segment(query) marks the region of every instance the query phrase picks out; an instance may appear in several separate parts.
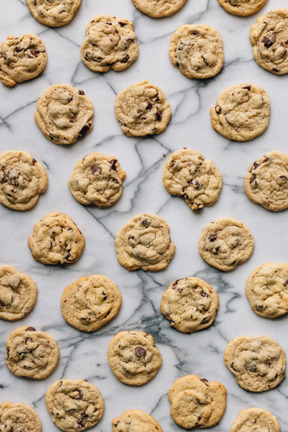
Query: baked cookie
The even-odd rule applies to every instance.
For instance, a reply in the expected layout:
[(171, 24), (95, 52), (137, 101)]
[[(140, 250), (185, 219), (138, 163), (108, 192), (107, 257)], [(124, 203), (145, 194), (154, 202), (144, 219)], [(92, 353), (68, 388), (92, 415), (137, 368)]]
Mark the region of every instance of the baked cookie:
[(169, 390), (168, 397), (171, 407), (170, 413), (176, 424), (185, 429), (190, 429), (195, 427), (200, 428), (207, 428), (215, 425), (220, 421), (224, 414), (226, 406), (226, 388), (220, 382), (209, 382), (205, 379), (201, 379), (195, 375), (188, 375), (176, 380)]
[(94, 112), (92, 103), (82, 90), (78, 90), (71, 86), (66, 84), (59, 84), (51, 86), (45, 90), (38, 100), (36, 111), (34, 115), (36, 123), (45, 137), (55, 144), (64, 145), (71, 144), (77, 141), (77, 139), (83, 137), (93, 129), (93, 123), (92, 119)]
[(216, 105), (210, 109), (212, 127), (219, 133), (230, 140), (241, 141), (246, 141), (251, 140), (262, 134), (268, 126), (270, 115), (270, 101), (268, 96), (264, 89), (254, 84), (240, 84), (226, 88), (221, 92), (217, 99)]
[(123, 331), (116, 334), (111, 340), (108, 347), (108, 359), (110, 367), (115, 376), (123, 383), (135, 386), (139, 386), (147, 383), (156, 375), (162, 363), (162, 358), (152, 336), (141, 331)]
[(188, 78), (206, 79), (214, 76), (218, 74), (222, 68), (224, 61), (223, 42), (221, 37), (217, 30), (210, 26), (206, 25), (191, 25), (184, 25), (179, 27), (176, 32), (172, 34), (169, 47), (169, 54), (171, 62), (175, 66)]
[(275, 74), (280, 75), (288, 73), (288, 55), (287, 50), (288, 28), (288, 9), (283, 8), (277, 9), (271, 11), (265, 15), (261, 15), (251, 27), (249, 36), (251, 44), (252, 44), (254, 57), (259, 66)]
[(94, 275), (90, 277), (82, 277), (66, 287), (61, 298), (61, 309), (64, 319), (72, 326), (82, 331), (91, 332), (97, 330), (113, 319), (118, 313), (120, 309), (122, 300), (120, 291), (113, 281), (106, 277), (101, 275)]
[(220, 5), (225, 9), (225, 11), (231, 14), (235, 15), (242, 16), (242, 17), (251, 15), (259, 11), (267, 2), (267, 0), (218, 0)]
[(19, 272), (14, 268), (10, 266), (0, 266), (0, 319), (11, 321), (18, 320), (28, 315), (35, 305), (38, 291), (35, 282), (27, 275)]
[(132, 0), (133, 4), (143, 13), (148, 15), (154, 18), (158, 18), (170, 16), (178, 11), (183, 7), (187, 0), (156, 0), (158, 1), (152, 0)]
[(135, 409), (124, 411), (122, 415), (112, 420), (112, 432), (156, 432), (162, 432), (162, 429), (160, 425), (153, 417), (142, 411)]
[(40, 419), (37, 413), (29, 406), (23, 403), (18, 403), (14, 404), (9, 402), (2, 402), (0, 409), (0, 431), (3, 432), (42, 432), (42, 427)]
[(79, 259), (83, 250), (85, 242), (84, 236), (69, 216), (63, 213), (53, 212), (46, 215), (38, 222), (34, 226), (33, 232), (28, 240), (28, 245), (31, 250), (34, 259), (44, 264), (53, 265), (69, 263), (73, 263)]
[(235, 269), (237, 265), (243, 263), (249, 259), (254, 249), (254, 240), (252, 234), (244, 224), (235, 218), (227, 217), (217, 219), (206, 225), (202, 231), (199, 242), (199, 252), (201, 256), (207, 263), (216, 268), (223, 271), (230, 271)]
[(265, 432), (263, 431), (272, 432), (280, 432), (280, 426), (278, 421), (276, 417), (268, 411), (257, 407), (254, 407), (240, 411), (237, 417), (231, 425), (230, 432)]
[(277, 212), (288, 208), (288, 156), (285, 154), (278, 151), (268, 152), (256, 161), (250, 164), (248, 172), (245, 177), (245, 190), (248, 197), (251, 201), (261, 205), (268, 210)]
[(121, 228), (118, 232), (115, 241), (115, 247), (119, 263), (130, 271), (140, 269), (147, 271), (159, 271), (165, 269), (172, 259), (175, 253), (175, 244), (171, 241), (169, 233), (170, 231), (168, 224), (160, 216), (146, 213), (142, 213), (134, 217)]
[(286, 357), (283, 350), (277, 342), (268, 336), (258, 336), (254, 337), (246, 336), (239, 336), (230, 341), (225, 350), (224, 355), (224, 360), (225, 364), (235, 377), (238, 385), (247, 390), (253, 392), (260, 392), (269, 390), (279, 385), (286, 375)]
[(63, 379), (51, 384), (47, 391), (45, 398), (47, 409), (52, 418), (54, 424), (60, 429), (66, 432), (73, 432), (85, 430), (94, 426), (101, 420), (104, 412), (104, 400), (98, 388), (90, 383), (82, 380)]
[(169, 285), (168, 289), (163, 295), (161, 303), (161, 312), (170, 322), (171, 326), (184, 333), (189, 333), (200, 330), (210, 326), (214, 322), (219, 305), (219, 299), (215, 290), (207, 283), (202, 279), (191, 277), (179, 279)]
[(31, 13), (36, 20), (45, 25), (51, 27), (58, 27), (63, 26), (67, 24), (72, 20), (76, 13), (80, 5), (82, 0), (26, 0), (27, 5)]
[(171, 115), (171, 108), (163, 92), (160, 88), (153, 84), (144, 81), (140, 83), (132, 85), (121, 91), (118, 94), (115, 101), (115, 114), (123, 132), (130, 137), (134, 137), (158, 134), (165, 130), (169, 122)]
[(59, 350), (56, 341), (47, 333), (42, 331), (38, 331), (33, 327), (24, 326), (16, 329), (10, 333), (6, 343), (6, 353), (5, 358), (8, 369), (15, 375), (21, 377), (25, 377), (35, 379), (43, 379), (50, 375), (57, 366), (59, 359)]
[(11, 150), (0, 154), (0, 200), (1, 204), (14, 210), (26, 211), (34, 207), (38, 200), (40, 195), (46, 191), (48, 183), (48, 180), (45, 168), (28, 153), (21, 151), (15, 151)]
[(216, 202), (219, 196), (222, 186), (222, 176), (213, 162), (209, 160), (205, 160), (201, 153), (187, 148), (172, 153), (167, 159), (164, 166), (162, 180), (166, 189), (170, 194), (183, 197), (187, 205), (194, 211), (201, 209), (206, 206), (210, 206)]
[(14, 36), (9, 36), (6, 41), (0, 43), (0, 79), (3, 84), (9, 87), (13, 87), (22, 82), (35, 78), (44, 70), (47, 60), (47, 56), (45, 47), (41, 39), (37, 35), (30, 33), (26, 33), (20, 37)]
[(116, 71), (121, 71), (129, 67), (138, 57), (138, 48), (132, 22), (124, 18), (119, 19), (110, 15), (97, 15), (90, 22), (86, 28), (85, 37), (81, 47), (81, 58), (84, 64), (91, 70), (97, 72), (106, 72), (112, 69)]
[(82, 204), (87, 205), (92, 204), (100, 208), (106, 208), (112, 206), (122, 196), (122, 181), (125, 179), (126, 175), (125, 171), (121, 169), (118, 160), (113, 156), (104, 155), (100, 153), (95, 152), (81, 158), (75, 166), (73, 171), (69, 178), (68, 185), (71, 193), (76, 200)]

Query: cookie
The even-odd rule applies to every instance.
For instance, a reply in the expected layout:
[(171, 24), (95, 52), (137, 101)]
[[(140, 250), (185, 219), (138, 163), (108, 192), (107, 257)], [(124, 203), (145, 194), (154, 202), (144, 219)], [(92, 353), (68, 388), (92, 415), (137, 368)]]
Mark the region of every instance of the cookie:
[(67, 24), (72, 20), (76, 13), (80, 5), (82, 0), (30, 0), (26, 0), (27, 5), (31, 13), (36, 20), (45, 25), (51, 27), (58, 27), (63, 26)]
[(258, 336), (254, 337), (246, 336), (240, 336), (230, 341), (225, 350), (224, 355), (224, 361), (226, 366), (235, 377), (238, 385), (246, 390), (253, 392), (261, 392), (269, 390), (278, 386), (285, 377), (286, 361), (286, 357), (284, 351), (276, 341), (267, 336)]
[(10, 266), (0, 266), (0, 319), (11, 321), (18, 320), (28, 315), (35, 305), (38, 291), (35, 282), (27, 275), (19, 272), (14, 268)]
[(57, 366), (59, 359), (59, 350), (56, 341), (47, 333), (43, 331), (38, 331), (33, 327), (24, 326), (16, 329), (10, 333), (6, 343), (6, 353), (5, 358), (8, 369), (15, 375), (19, 377), (25, 377), (35, 379), (43, 379), (50, 375)]
[(268, 152), (256, 161), (250, 164), (248, 171), (245, 177), (245, 191), (248, 197), (251, 201), (261, 205), (268, 210), (276, 212), (288, 208), (288, 156), (285, 154), (278, 151), (271, 151)]
[(222, 176), (213, 162), (209, 160), (205, 160), (201, 153), (194, 150), (184, 148), (173, 153), (167, 158), (164, 167), (162, 179), (164, 186), (171, 195), (179, 196), (183, 197), (186, 203), (193, 212), (206, 206), (210, 206), (216, 202), (219, 196), (222, 186)]
[(243, 263), (249, 259), (254, 249), (254, 240), (252, 234), (244, 224), (235, 218), (227, 217), (217, 219), (206, 225), (202, 231), (199, 242), (199, 252), (201, 256), (207, 263), (216, 268), (223, 271), (230, 271), (235, 269), (238, 265)]
[(194, 25), (183, 25), (178, 28), (176, 32), (172, 34), (169, 47), (169, 54), (171, 62), (175, 66), (188, 78), (206, 79), (214, 76), (218, 74), (222, 68), (224, 61), (223, 42), (221, 37), (217, 30), (210, 26), (206, 25)]
[(67, 432), (83, 431), (96, 425), (102, 418), (104, 411), (104, 400), (98, 388), (90, 383), (82, 380), (62, 379), (49, 386), (45, 398), (47, 409), (52, 418), (54, 424), (60, 429)]
[(220, 421), (224, 414), (226, 406), (226, 388), (220, 382), (209, 382), (205, 379), (201, 379), (195, 375), (188, 375), (176, 380), (169, 390), (168, 397), (171, 407), (170, 413), (176, 424), (185, 429), (190, 429), (195, 427), (200, 428), (207, 428), (215, 425)]
[(162, 432), (162, 429), (160, 425), (153, 417), (142, 411), (135, 409), (125, 411), (122, 415), (112, 420), (112, 432), (156, 432)]
[(280, 75), (288, 73), (288, 61), (287, 44), (286, 44), (288, 36), (288, 9), (282, 8), (280, 9), (276, 9), (271, 11), (265, 15), (261, 15), (251, 27), (249, 36), (253, 49), (253, 55), (258, 65), (267, 70), (275, 74)]
[(257, 407), (254, 407), (240, 411), (237, 417), (231, 425), (230, 432), (265, 432), (263, 431), (272, 432), (280, 432), (280, 426), (278, 421), (276, 417), (268, 411)]
[(63, 213), (53, 212), (46, 215), (38, 222), (34, 226), (33, 232), (28, 240), (28, 245), (31, 250), (34, 259), (48, 265), (55, 265), (59, 264), (72, 263), (78, 260), (82, 254), (85, 242), (84, 236), (69, 216)]
[(254, 84), (239, 84), (227, 88), (221, 92), (217, 99), (216, 105), (210, 109), (212, 127), (219, 133), (230, 140), (241, 141), (246, 141), (251, 140), (262, 134), (268, 126), (270, 115), (270, 101), (268, 96), (264, 89)]
[(154, 18), (158, 18), (170, 16), (178, 11), (183, 7), (187, 0), (157, 0), (155, 3), (155, 0), (132, 0), (133, 4), (143, 13), (148, 15)]
[(36, 111), (34, 115), (36, 123), (45, 137), (52, 142), (59, 145), (67, 145), (76, 142), (78, 138), (82, 138), (93, 130), (93, 118), (94, 111), (92, 103), (82, 90), (78, 90), (71, 86), (66, 84), (57, 84), (51, 86), (45, 90), (38, 100)]
[(47, 61), (46, 49), (41, 39), (36, 35), (31, 33), (27, 33), (19, 37), (15, 36), (9, 36), (6, 41), (0, 43), (0, 79), (3, 84), (9, 87), (13, 87), (20, 83), (37, 77), (45, 68)]
[(120, 199), (122, 192), (122, 181), (125, 179), (126, 175), (125, 171), (121, 169), (118, 160), (113, 156), (104, 155), (100, 153), (94, 152), (79, 160), (75, 166), (68, 183), (70, 191), (75, 199), (82, 204), (87, 205), (92, 204), (100, 208), (106, 208), (111, 206)]
[(267, 0), (218, 0), (220, 5), (225, 9), (225, 11), (231, 14), (244, 17), (244, 16), (248, 16), (253, 14), (259, 11), (267, 2)]
[(219, 305), (219, 299), (215, 290), (207, 283), (202, 279), (191, 277), (179, 279), (169, 285), (168, 289), (163, 295), (161, 303), (161, 312), (170, 322), (171, 326), (184, 333), (189, 333), (207, 328), (214, 322)]
[(3, 432), (20, 432), (18, 431), (27, 432), (42, 432), (42, 427), (40, 419), (37, 413), (29, 406), (23, 403), (18, 403), (2, 402), (0, 409), (0, 431)]
[(152, 336), (142, 331), (123, 331), (116, 334), (111, 340), (108, 347), (108, 361), (111, 369), (114, 374), (122, 383), (135, 386), (139, 386), (147, 383), (156, 375), (162, 363), (162, 358)]
[(85, 37), (81, 47), (81, 58), (84, 64), (91, 70), (97, 72), (106, 72), (112, 69), (115, 71), (121, 71), (129, 67), (138, 57), (138, 47), (134, 31), (132, 22), (124, 18), (119, 19), (110, 15), (97, 15), (90, 22), (86, 28)]
[(171, 115), (171, 108), (163, 92), (160, 88), (153, 84), (144, 81), (140, 83), (132, 85), (121, 91), (118, 94), (115, 101), (115, 114), (123, 132), (130, 137), (135, 137), (158, 134), (165, 130), (169, 122)]
[(64, 319), (72, 326), (82, 331), (91, 332), (97, 330), (113, 319), (118, 313), (120, 309), (122, 300), (120, 291), (113, 281), (106, 277), (101, 275), (95, 275), (88, 277), (82, 277), (66, 287), (61, 298), (61, 309)]
[(29, 210), (34, 207), (38, 200), (40, 195), (46, 191), (48, 183), (48, 180), (45, 168), (28, 153), (21, 151), (15, 151), (11, 150), (0, 154), (0, 203), (9, 208), (15, 210), (24, 211)]
[(130, 271), (140, 269), (147, 271), (159, 271), (165, 269), (172, 259), (175, 253), (175, 244), (171, 241), (169, 233), (170, 231), (168, 224), (159, 215), (143, 213), (136, 216), (126, 223), (118, 232), (115, 241), (115, 247), (119, 263)]

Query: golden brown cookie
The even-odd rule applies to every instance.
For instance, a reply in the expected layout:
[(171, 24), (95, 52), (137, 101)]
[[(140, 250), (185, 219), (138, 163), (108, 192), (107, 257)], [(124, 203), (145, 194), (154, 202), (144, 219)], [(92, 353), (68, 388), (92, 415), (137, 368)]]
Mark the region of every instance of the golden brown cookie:
[(27, 5), (31, 13), (36, 20), (45, 25), (52, 27), (58, 27), (63, 26), (67, 24), (72, 20), (76, 13), (82, 1), (82, 0), (30, 0), (26, 0)]
[(280, 432), (280, 426), (278, 421), (276, 417), (268, 411), (257, 407), (254, 407), (240, 411), (237, 417), (231, 425), (230, 432), (265, 432), (263, 431), (272, 432)]
[(259, 11), (267, 2), (267, 0), (218, 0), (220, 5), (225, 9), (225, 11), (233, 15), (243, 16), (242, 17), (251, 15)]
[(162, 432), (162, 429), (159, 423), (152, 417), (146, 413), (140, 410), (134, 409), (126, 411), (120, 416), (112, 420), (112, 432)]
[(18, 403), (2, 402), (0, 409), (0, 432), (42, 432), (42, 427), (40, 419), (37, 413), (29, 406), (23, 403)]
[(154, 18), (158, 18), (170, 16), (178, 11), (183, 7), (187, 0), (156, 0), (158, 1), (152, 0), (132, 0), (133, 4), (143, 13), (148, 15)]

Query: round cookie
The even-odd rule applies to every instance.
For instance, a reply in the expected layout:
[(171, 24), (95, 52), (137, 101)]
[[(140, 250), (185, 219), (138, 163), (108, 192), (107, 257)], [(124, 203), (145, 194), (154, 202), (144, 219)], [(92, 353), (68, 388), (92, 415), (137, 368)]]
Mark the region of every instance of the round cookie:
[(23, 403), (18, 403), (2, 402), (0, 409), (0, 431), (3, 432), (40, 432), (42, 431), (42, 427), (40, 419), (37, 413), (29, 406)]
[(220, 5), (225, 9), (225, 11), (231, 14), (244, 17), (244, 16), (248, 16), (253, 14), (259, 11), (267, 2), (267, 0), (218, 0)]
[(111, 340), (108, 347), (108, 361), (111, 369), (114, 374), (121, 382), (129, 385), (138, 386), (145, 384), (151, 380), (157, 373), (162, 363), (162, 358), (152, 336), (141, 331), (123, 331), (116, 334)]
[(35, 379), (43, 379), (50, 375), (57, 366), (59, 359), (59, 350), (56, 341), (47, 333), (42, 331), (38, 331), (33, 327), (24, 326), (16, 329), (10, 333), (6, 343), (6, 353), (5, 358), (8, 369), (15, 375), (21, 377), (25, 377)]
[(280, 432), (280, 426), (278, 421), (276, 417), (268, 411), (257, 407), (254, 407), (240, 411), (237, 417), (231, 425), (230, 432), (265, 432), (263, 431), (272, 432)]
[(110, 15), (97, 15), (90, 22), (86, 28), (85, 37), (81, 47), (81, 58), (84, 64), (91, 70), (97, 72), (106, 72), (112, 69), (115, 71), (121, 71), (129, 67), (138, 57), (138, 48), (132, 22), (124, 18), (119, 19)]
[(58, 27), (63, 26), (67, 24), (72, 20), (76, 13), (80, 5), (82, 0), (30, 0), (26, 0), (27, 5), (31, 13), (36, 20), (45, 25), (51, 27)]
[(154, 18), (158, 18), (170, 16), (178, 11), (183, 7), (187, 0), (156, 0), (158, 1), (152, 0), (132, 0), (133, 4), (143, 13), (148, 15)]
[(173, 153), (167, 158), (164, 167), (162, 179), (164, 186), (170, 194), (183, 197), (186, 203), (192, 211), (195, 211), (214, 204), (218, 199), (222, 186), (222, 176), (213, 162), (209, 160), (205, 160), (201, 153), (194, 150), (184, 148)]
[(160, 425), (153, 417), (142, 411), (137, 409), (134, 409), (123, 412), (122, 415), (112, 420), (112, 432), (162, 432), (162, 429)]
[(121, 169), (118, 160), (113, 156), (104, 155), (100, 153), (94, 152), (79, 160), (75, 166), (73, 171), (69, 178), (68, 185), (71, 193), (76, 200), (82, 204), (88, 205), (92, 204), (100, 208), (106, 208), (111, 206), (120, 199), (122, 192), (122, 181), (125, 179), (126, 175), (125, 171)]
[(176, 32), (172, 34), (169, 47), (169, 54), (171, 62), (175, 66), (188, 78), (206, 79), (214, 76), (218, 74), (222, 68), (224, 61), (223, 42), (221, 37), (217, 30), (210, 26), (206, 25), (191, 25), (183, 25), (178, 28)]
[(41, 39), (37, 35), (30, 33), (26, 33), (20, 37), (14, 36), (9, 36), (6, 41), (0, 43), (0, 79), (3, 84), (9, 87), (13, 87), (20, 83), (37, 77), (45, 68), (47, 61), (47, 56), (45, 47)]
[(136, 216), (126, 223), (118, 232), (115, 241), (115, 247), (119, 263), (130, 271), (140, 269), (147, 271), (159, 271), (165, 269), (172, 259), (175, 253), (175, 244), (171, 241), (169, 233), (170, 231), (168, 224), (159, 215), (143, 213)]
[(132, 85), (121, 91), (118, 94), (115, 101), (115, 114), (123, 132), (130, 137), (135, 137), (158, 134), (165, 130), (169, 122), (171, 115), (171, 108), (163, 92), (160, 88), (153, 84), (143, 81), (143, 82)]
[(249, 259), (254, 249), (254, 240), (252, 234), (244, 224), (235, 218), (227, 217), (217, 219), (206, 225), (202, 231), (199, 241), (199, 252), (201, 256), (207, 263), (216, 268), (223, 271), (230, 271), (235, 269), (237, 265), (243, 263)]
[(161, 312), (170, 322), (171, 326), (184, 333), (189, 333), (207, 328), (214, 322), (219, 305), (219, 299), (215, 290), (207, 283), (202, 279), (191, 277), (179, 279), (169, 285), (168, 289), (163, 295), (161, 303)]
[(53, 212), (46, 215), (38, 222), (34, 226), (33, 232), (28, 240), (28, 245), (31, 250), (34, 259), (44, 264), (53, 265), (69, 263), (72, 263), (78, 260), (82, 254), (85, 242), (84, 236), (69, 216), (63, 213)]
[(72, 326), (82, 331), (91, 332), (97, 330), (113, 319), (118, 313), (120, 309), (122, 300), (120, 291), (113, 281), (106, 277), (101, 275), (95, 275), (88, 277), (82, 277), (66, 287), (61, 298), (61, 309), (64, 319)]
[(62, 379), (49, 386), (45, 398), (47, 409), (52, 418), (54, 424), (60, 429), (66, 432), (71, 432), (82, 431), (97, 425), (103, 416), (104, 410), (104, 400), (98, 388), (90, 383), (82, 380)]
[(78, 138), (82, 138), (93, 130), (93, 123), (92, 119), (94, 112), (92, 103), (83, 91), (66, 84), (57, 84), (51, 86), (44, 91), (38, 100), (36, 110), (34, 117), (37, 125), (45, 137), (52, 142), (59, 145), (67, 145), (76, 142)]
[(38, 291), (35, 282), (27, 275), (19, 272), (14, 268), (10, 266), (0, 266), (0, 319), (11, 321), (18, 320), (28, 315), (35, 305)]
[(216, 105), (210, 109), (212, 127), (219, 133), (230, 140), (241, 141), (246, 141), (251, 140), (262, 134), (268, 126), (270, 115), (270, 101), (268, 96), (264, 89), (254, 84), (239, 84), (227, 88), (218, 95)]
[(246, 336), (239, 336), (230, 341), (225, 350), (224, 355), (224, 361), (226, 366), (235, 377), (238, 385), (246, 390), (253, 392), (261, 392), (269, 390), (278, 386), (285, 377), (286, 373), (286, 357), (283, 350), (277, 342), (268, 336), (258, 336), (254, 337)]
[(248, 197), (251, 201), (261, 205), (268, 210), (277, 212), (288, 208), (288, 156), (285, 154), (278, 151), (268, 152), (256, 161), (250, 164), (248, 172), (245, 177), (245, 191)]
[(252, 44), (254, 57), (258, 65), (267, 70), (275, 74), (280, 75), (288, 73), (288, 54), (287, 50), (288, 28), (288, 9), (282, 8), (280, 9), (276, 9), (271, 11), (265, 15), (261, 15), (251, 27), (249, 36), (251, 44)]
[(170, 413), (176, 424), (185, 429), (190, 429), (195, 427), (200, 428), (207, 428), (215, 425), (220, 421), (224, 414), (226, 406), (226, 388), (220, 382), (209, 382), (205, 379), (201, 379), (195, 375), (188, 375), (176, 380), (169, 390), (168, 397), (171, 407)]
[(40, 195), (46, 191), (48, 183), (48, 180), (45, 168), (28, 153), (21, 151), (15, 151), (11, 150), (0, 154), (0, 202), (5, 206), (14, 210), (24, 211), (29, 210), (34, 207), (38, 200)]

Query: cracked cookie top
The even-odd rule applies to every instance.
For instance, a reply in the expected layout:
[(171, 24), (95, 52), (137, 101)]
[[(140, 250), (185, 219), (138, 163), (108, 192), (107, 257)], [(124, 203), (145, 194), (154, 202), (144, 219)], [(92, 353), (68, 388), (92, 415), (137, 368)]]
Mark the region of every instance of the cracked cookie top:
[(31, 13), (36, 20), (43, 24), (47, 26), (54, 27), (58, 27), (63, 26), (67, 24), (72, 20), (76, 13), (80, 5), (82, 0), (26, 0), (27, 5)]
[(241, 16), (248, 16), (253, 14), (259, 11), (267, 2), (267, 0), (218, 0), (220, 5), (225, 9), (225, 11), (231, 14)]
[(158, 18), (170, 16), (178, 11), (183, 7), (187, 0), (156, 0), (158, 1), (152, 0), (132, 0), (133, 4), (143, 13), (148, 15), (154, 18)]
[(256, 407), (251, 408), (240, 411), (237, 417), (231, 425), (230, 432), (265, 432), (263, 431), (272, 432), (280, 432), (280, 426), (278, 421), (276, 417), (270, 412), (260, 408)]
[(37, 413), (29, 406), (23, 403), (17, 403), (3, 402), (0, 407), (0, 431), (3, 432), (40, 432), (42, 431), (42, 427), (40, 419)]
[(133, 409), (123, 412), (122, 415), (112, 420), (112, 432), (144, 432), (162, 432), (162, 429), (159, 423), (151, 416), (144, 412), (140, 410)]

